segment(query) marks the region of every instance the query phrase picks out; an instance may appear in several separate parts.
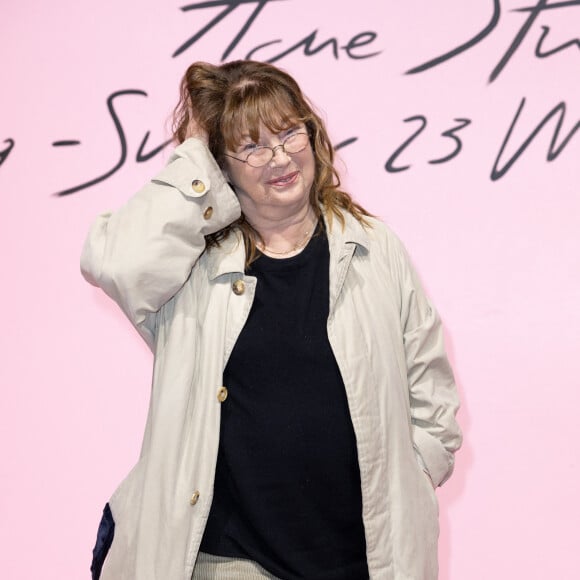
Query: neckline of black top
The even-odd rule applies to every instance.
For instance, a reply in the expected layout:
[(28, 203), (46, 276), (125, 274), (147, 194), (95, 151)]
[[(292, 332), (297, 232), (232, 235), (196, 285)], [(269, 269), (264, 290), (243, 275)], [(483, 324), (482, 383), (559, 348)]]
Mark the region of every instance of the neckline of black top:
[(324, 241), (326, 234), (325, 229), (318, 226), (310, 239), (306, 245), (298, 254), (287, 257), (271, 257), (259, 251), (258, 257), (250, 266), (247, 273), (250, 274), (254, 271), (274, 271), (293, 269), (302, 266), (305, 262), (309, 260), (312, 255), (319, 246), (321, 241)]

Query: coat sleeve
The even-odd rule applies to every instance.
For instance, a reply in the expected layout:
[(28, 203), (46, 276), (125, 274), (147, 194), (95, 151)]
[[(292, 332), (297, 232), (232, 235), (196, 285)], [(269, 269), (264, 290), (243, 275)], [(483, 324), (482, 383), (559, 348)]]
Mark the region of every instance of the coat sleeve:
[(451, 475), (454, 465), (454, 454), (460, 447), (462, 440), (462, 434), (456, 419), (459, 403), (454, 377), (446, 353), (442, 326), (438, 314), (427, 298), (405, 250), (399, 242), (397, 246), (397, 258), (401, 295), (401, 317), (409, 393), (413, 444), (420, 464), (430, 477), (435, 487), (443, 484)]
[(115, 213), (105, 213), (99, 216), (91, 228), (83, 248), (81, 259), (81, 271), (86, 280), (104, 290), (121, 308), (149, 345), (153, 345), (155, 330), (155, 314), (182, 286), (188, 278), (195, 263), (205, 248), (205, 235), (218, 231), (238, 218), (241, 214), (239, 203), (210, 152), (200, 140), (192, 138), (179, 145), (172, 154), (166, 167)]

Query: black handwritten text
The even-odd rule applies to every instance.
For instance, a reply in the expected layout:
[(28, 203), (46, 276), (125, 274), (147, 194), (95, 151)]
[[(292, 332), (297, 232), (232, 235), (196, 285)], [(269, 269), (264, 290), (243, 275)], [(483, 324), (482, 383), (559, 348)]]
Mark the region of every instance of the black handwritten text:
[[(370, 58), (379, 55), (380, 51), (369, 51), (365, 48), (377, 39), (377, 33), (373, 31), (360, 32), (351, 37), (346, 43), (340, 43), (336, 37), (328, 38), (316, 44), (318, 40), (318, 30), (316, 29), (297, 42), (277, 53), (264, 54), (264, 49), (283, 43), (283, 39), (270, 40), (252, 48), (243, 58), (248, 59), (258, 59), (271, 63), (275, 62), (302, 48), (305, 56), (312, 56), (326, 49), (330, 50), (334, 58), (339, 59), (340, 50), (350, 59), (357, 60)], [(233, 52), (267, 4), (285, 0), (210, 0), (187, 5), (181, 8), (183, 12), (211, 8), (224, 8), (218, 14), (176, 49), (172, 56), (176, 58), (209, 32), (230, 14), (242, 5), (255, 5), (254, 9), (222, 53), (221, 62), (225, 61)]]
[[(552, 10), (558, 10), (567, 8), (580, 7), (580, 0), (573, 0), (557, 1), (550, 4), (548, 0), (538, 0), (536, 5), (519, 8), (513, 11), (529, 14), (516, 34), (508, 48), (493, 69), (487, 82), (491, 83), (496, 80), (516, 53), (540, 14), (545, 11)], [(472, 38), (446, 53), (428, 61), (407, 71), (406, 74), (417, 74), (442, 64), (470, 50), (489, 36), (495, 29), (500, 22), (501, 12), (500, 0), (493, 0), (493, 12), (490, 20), (483, 29)], [(544, 44), (550, 31), (549, 27), (543, 26), (541, 35), (536, 45), (535, 56), (539, 58), (546, 58), (574, 46), (580, 49), (580, 40), (574, 39), (556, 47), (543, 51)]]
[[(124, 164), (127, 158), (127, 140), (123, 126), (114, 106), (116, 99), (128, 96), (148, 96), (145, 91), (133, 89), (115, 91), (107, 99), (107, 107), (114, 124), (118, 137), (121, 150), (119, 158), (115, 165), (111, 169), (100, 175), (76, 186), (69, 187), (55, 194), (58, 196), (65, 196), (91, 187), (107, 179), (117, 172)], [(171, 141), (171, 139), (147, 152), (144, 151), (150, 134), (147, 130), (139, 146), (136, 158), (136, 162), (145, 162), (163, 150)], [(53, 142), (53, 146), (58, 146), (77, 145), (81, 143), (75, 140)]]

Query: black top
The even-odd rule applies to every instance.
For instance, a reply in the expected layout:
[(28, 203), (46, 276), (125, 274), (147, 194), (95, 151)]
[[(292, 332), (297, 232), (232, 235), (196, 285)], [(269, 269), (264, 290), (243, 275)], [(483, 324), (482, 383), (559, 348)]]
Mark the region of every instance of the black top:
[(251, 311), (225, 369), (224, 382), (228, 389), (228, 397), (222, 405), (220, 441), (213, 502), (200, 550), (216, 555), (255, 560), (271, 573), (283, 579), (334, 580), (356, 580), (368, 578), (357, 450), (343, 382), (328, 340), (326, 327), (329, 310), (329, 254), (327, 236), (323, 232), (314, 237), (300, 255), (276, 260), (261, 254), (247, 273), (257, 277), (256, 293)]

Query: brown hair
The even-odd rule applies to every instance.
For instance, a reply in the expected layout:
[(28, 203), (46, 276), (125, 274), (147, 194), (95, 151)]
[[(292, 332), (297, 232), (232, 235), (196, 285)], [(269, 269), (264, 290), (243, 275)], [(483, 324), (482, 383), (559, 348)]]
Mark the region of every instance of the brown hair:
[[(315, 160), (315, 176), (310, 195), (310, 201), (317, 217), (321, 217), (321, 205), (331, 221), (334, 215), (344, 225), (341, 209), (347, 211), (364, 224), (369, 213), (352, 199), (347, 193), (340, 190), (340, 179), (334, 167), (334, 151), (322, 120), (304, 95), (295, 80), (287, 73), (272, 65), (254, 61), (234, 61), (217, 66), (202, 62), (193, 63), (187, 70), (181, 82), (180, 99), (173, 116), (173, 138), (179, 144), (188, 137), (188, 129), (192, 121), (207, 133), (209, 149), (221, 167), (224, 162), (224, 153), (226, 149), (232, 150), (240, 144), (243, 130), (248, 130), (252, 139), (257, 142), (261, 124), (274, 134), (298, 123), (304, 123), (308, 131)], [(214, 246), (227, 237), (234, 228), (240, 228), (245, 242), (247, 265), (256, 258), (256, 239), (260, 239), (259, 233), (242, 216), (238, 221), (213, 234), (206, 236), (207, 247)]]

